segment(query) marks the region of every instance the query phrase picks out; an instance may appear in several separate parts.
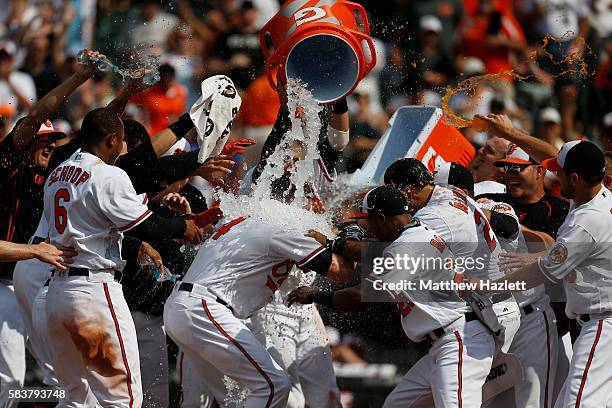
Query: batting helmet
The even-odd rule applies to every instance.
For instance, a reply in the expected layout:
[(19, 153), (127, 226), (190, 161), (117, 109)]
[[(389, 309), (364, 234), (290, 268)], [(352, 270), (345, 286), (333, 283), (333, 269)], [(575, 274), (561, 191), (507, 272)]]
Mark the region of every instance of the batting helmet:
[(422, 188), (428, 185), (434, 185), (434, 176), (420, 160), (413, 158), (403, 158), (390, 165), (385, 172), (384, 177), (385, 184), (392, 184), (401, 188), (409, 187), (416, 188)]

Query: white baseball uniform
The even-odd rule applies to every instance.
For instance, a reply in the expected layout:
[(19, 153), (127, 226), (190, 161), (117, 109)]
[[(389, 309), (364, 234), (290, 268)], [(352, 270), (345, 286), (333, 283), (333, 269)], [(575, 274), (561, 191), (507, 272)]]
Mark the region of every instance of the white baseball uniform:
[(292, 387), (288, 408), (303, 408), (305, 403), (307, 407), (333, 408), (338, 407), (340, 395), (336, 382), (326, 331), (317, 309), (314, 304), (287, 306), (284, 301), (289, 292), (299, 286), (313, 284), (315, 275), (313, 272), (299, 276), (294, 269), (276, 294), (273, 301), (255, 314), (247, 325), (254, 331), (260, 330), (265, 336), (267, 350), (288, 374)]
[(9, 401), (9, 388), (18, 388), (23, 386), (26, 369), (25, 352), (26, 354), (26, 336), (24, 324), (21, 318), (18, 305), (13, 286), (12, 281), (8, 280), (0, 279), (0, 310), (2, 310), (2, 320), (0, 326), (0, 406), (5, 407), (13, 407), (13, 402)]
[(164, 309), (164, 321), (167, 332), (179, 346), (184, 354), (183, 359), (188, 359), (197, 372), (189, 375), (200, 375), (219, 403), (223, 401), (227, 391), (222, 380), (225, 374), (250, 391), (246, 401), (246, 408), (285, 407), (290, 389), (290, 382), (285, 372), (271, 357), (262, 344), (240, 319), (247, 318), (272, 300), (275, 292), (286, 279), (293, 266), (303, 267), (325, 249), (312, 238), (305, 237), (303, 231), (290, 230), (287, 226), (275, 225), (254, 218), (240, 217), (223, 224), (202, 246), (181, 284), (177, 284)]
[[(495, 397), (489, 406), (513, 406), (517, 408), (549, 408), (553, 406), (555, 400), (554, 385), (558, 356), (558, 339), (555, 316), (550, 304), (543, 284), (534, 288), (519, 292), (513, 292), (521, 310), (520, 326), (513, 340), (508, 352), (517, 356), (521, 362), (524, 374), (524, 381), (520, 384), (514, 386), (514, 390), (509, 390)], [(520, 230), (511, 238), (497, 237), (504, 252), (517, 253), (524, 253), (528, 251), (524, 236)], [(482, 208), (511, 216), (519, 224), (518, 218), (514, 210), (509, 204), (495, 202), (490, 200), (486, 202), (479, 202)]]
[(402, 326), (407, 337), (416, 342), (429, 339), (433, 341), (428, 354), (420, 359), (408, 372), (387, 398), (383, 408), (422, 406), (451, 407), (479, 407), (482, 401), (482, 387), (489, 373), (495, 350), (495, 342), (489, 330), (476, 317), (467, 322), (466, 313), (472, 312), (470, 306), (452, 290), (447, 291), (418, 289), (419, 281), (447, 282), (453, 280), (454, 270), (443, 267), (447, 260), (454, 259), (453, 254), (440, 238), (428, 227), (415, 223), (404, 229), (401, 236), (384, 250), (383, 257), (393, 259), (407, 254), (433, 260), (440, 258), (443, 262), (434, 262), (425, 267), (409, 271), (394, 267), (379, 274), (372, 274), (369, 278), (376, 290), (376, 281), (387, 283), (410, 281), (417, 283), (416, 289), (386, 290), (398, 301)]
[[(14, 269), (13, 278), (14, 286), (19, 308), (24, 324), (27, 336), (27, 344), (30, 351), (36, 360), (43, 373), (43, 383), (52, 387), (57, 387), (59, 384), (54, 374), (53, 369), (51, 350), (46, 332), (41, 334), (34, 328), (33, 321), (33, 311), (37, 296), (42, 289), (44, 284), (51, 276), (52, 266), (36, 259), (17, 262)], [(42, 216), (34, 236), (40, 238), (46, 238), (48, 235), (48, 223), (45, 217)], [(46, 315), (45, 309), (46, 289), (45, 294), (37, 307), (42, 309), (43, 314)]]
[[(432, 228), (447, 244), (457, 260), (481, 260), (475, 268), (465, 268), (465, 275), (494, 280), (503, 277), (498, 264), (498, 260), (501, 249), (497, 238), (477, 203), (458, 188), (448, 188), (440, 186), (436, 186), (427, 204), (413, 215), (426, 225)], [(493, 308), (500, 322), (504, 327), (504, 331), (502, 351), (507, 352), (514, 336), (520, 325), (520, 313), (517, 303), (513, 298), (504, 295), (493, 297)]]
[(612, 405), (612, 392), (609, 387), (612, 382), (612, 354), (608, 351), (612, 350), (612, 193), (602, 185), (600, 191), (592, 200), (577, 207), (572, 203), (569, 214), (559, 230), (556, 241), (547, 254), (538, 260), (538, 264), (543, 274), (554, 282), (563, 281), (567, 299), (566, 312), (568, 317), (577, 319), (583, 323), (579, 337), (575, 341), (568, 376), (554, 407), (603, 407)]
[[(146, 204), (146, 195), (137, 195), (128, 176), (123, 170), (106, 164), (94, 155), (78, 150), (50, 174), (45, 184), (44, 213), (49, 222), (49, 235), (52, 243), (75, 248), (77, 254), (69, 271), (55, 271), (50, 283), (46, 300), (48, 329), (56, 375), (61, 385), (66, 391), (66, 397), (58, 406), (89, 405), (88, 396), (93, 394), (99, 405), (118, 407), (140, 407), (142, 403), (139, 357), (134, 324), (122, 292), (121, 284), (115, 280), (125, 265), (121, 257), (122, 233), (138, 225), (152, 214)], [(78, 276), (79, 271), (87, 276)]]

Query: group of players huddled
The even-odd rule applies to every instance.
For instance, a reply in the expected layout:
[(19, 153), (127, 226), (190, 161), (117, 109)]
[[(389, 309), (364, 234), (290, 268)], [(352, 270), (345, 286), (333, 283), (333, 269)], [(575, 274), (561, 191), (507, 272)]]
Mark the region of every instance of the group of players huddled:
[[(323, 323), (315, 305), (347, 311), (371, 301), (395, 302), (406, 338), (427, 344), (429, 351), (409, 371), (386, 399), (384, 407), (548, 407), (609, 406), (612, 402), (609, 389), (612, 330), (612, 206), (610, 157), (589, 141), (571, 141), (557, 149), (514, 128), (505, 116), (481, 117), (493, 136), (468, 167), (449, 162), (431, 171), (415, 158), (400, 158), (386, 169), (382, 185), (352, 195), (360, 204), (337, 209), (333, 235), (273, 222), (256, 214), (223, 215), (223, 205), (185, 179), (204, 179), (211, 190), (220, 187), (235, 161), (254, 141), (244, 139), (227, 143), (219, 155), (199, 164), (197, 151), (165, 156), (178, 141), (194, 139), (195, 127), (188, 113), (151, 138), (138, 122), (120, 118), (129, 98), (146, 87), (135, 79), (107, 106), (86, 114), (78, 137), (56, 149), (56, 141), (65, 137), (47, 122), (69, 94), (94, 74), (95, 66), (86, 63), (70, 78), (46, 95), (0, 144), (0, 192), (15, 195), (15, 207), (8, 208), (10, 240), (30, 245), (1, 244), (3, 261), (19, 261), (3, 269), (1, 312), (8, 324), (0, 332), (0, 404), (11, 407), (8, 390), (24, 386), (25, 340), (43, 372), (43, 384), (65, 391), (58, 407), (170, 407), (166, 334), (179, 346), (178, 366), (182, 407), (242, 405), (246, 407), (340, 407), (341, 403)], [(333, 175), (336, 163), (348, 141), (348, 107), (344, 99), (325, 109), (326, 125), (318, 144), (322, 174)], [(284, 104), (263, 149), (261, 160), (248, 175), (254, 186), (291, 126), (291, 113)], [(471, 283), (523, 283), (525, 290), (492, 292), (483, 289), (418, 291), (396, 284), (408, 281)], [(271, 198), (290, 207), (298, 190), (291, 180), (292, 162), (304, 157), (293, 144), (284, 171), (271, 181)], [(346, 283), (360, 272), (360, 285), (334, 291), (320, 290), (321, 279)], [(405, 257), (437, 260), (409, 270), (384, 261)], [(316, 180), (307, 189), (312, 210), (324, 211)], [(563, 199), (544, 192), (547, 174), (555, 174)], [(157, 280), (170, 264), (172, 270), (187, 270), (178, 280)], [(186, 242), (200, 246), (190, 266), (181, 248)], [(490, 370), (501, 365), (506, 378), (495, 382)], [(377, 257), (387, 266), (374, 272), (368, 262)], [(454, 268), (467, 259), (477, 260), (478, 267)], [(28, 209), (28, 223), (20, 206)]]

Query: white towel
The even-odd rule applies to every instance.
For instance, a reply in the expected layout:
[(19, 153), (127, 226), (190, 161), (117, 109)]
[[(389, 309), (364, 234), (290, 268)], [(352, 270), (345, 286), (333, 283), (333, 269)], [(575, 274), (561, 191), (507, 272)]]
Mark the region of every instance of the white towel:
[(193, 104), (190, 110), (190, 116), (197, 130), (200, 149), (197, 162), (203, 163), (209, 158), (219, 155), (229, 136), (234, 118), (238, 112), (241, 104), (241, 100), (231, 79), (223, 75), (218, 75), (205, 79), (201, 84), (202, 96)]

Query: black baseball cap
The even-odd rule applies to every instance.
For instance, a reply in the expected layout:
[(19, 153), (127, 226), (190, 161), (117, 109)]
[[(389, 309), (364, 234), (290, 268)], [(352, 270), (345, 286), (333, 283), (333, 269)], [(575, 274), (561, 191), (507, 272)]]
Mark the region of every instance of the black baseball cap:
[(428, 185), (434, 184), (434, 180), (433, 175), (421, 161), (415, 158), (402, 158), (391, 164), (386, 170), (384, 176), (384, 181), (386, 185), (395, 185), (403, 188), (408, 186), (411, 187), (422, 188)]
[(404, 194), (399, 190), (391, 186), (380, 186), (368, 191), (364, 197), (359, 211), (361, 212), (350, 218), (355, 219), (360, 219), (369, 217), (371, 215), (379, 215), (392, 216), (406, 214), (409, 212), (408, 202)]
[(543, 161), (542, 164), (546, 169), (553, 171), (563, 171), (567, 173), (577, 173), (586, 177), (602, 177), (605, 173), (605, 161), (603, 153), (593, 142), (576, 140), (564, 144), (560, 150), (556, 158), (551, 158)]

